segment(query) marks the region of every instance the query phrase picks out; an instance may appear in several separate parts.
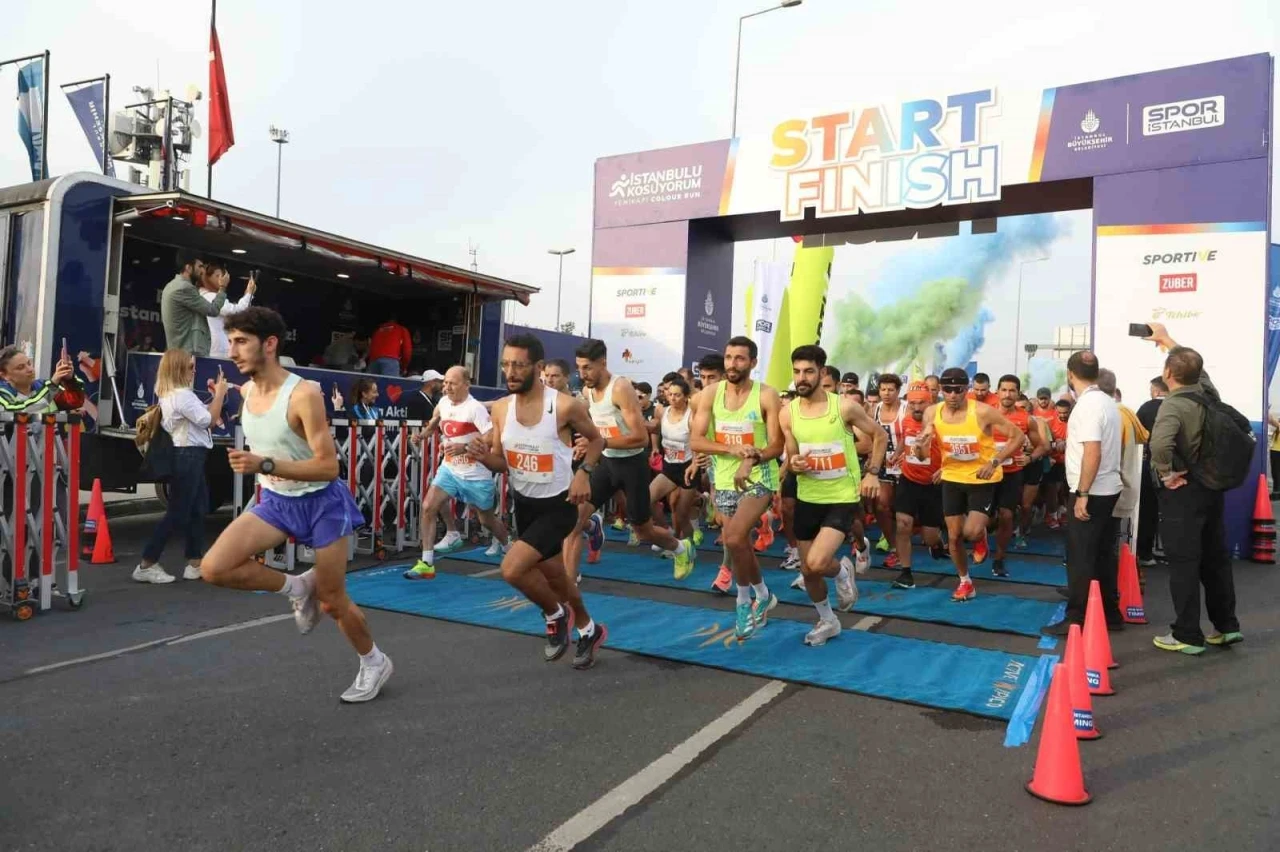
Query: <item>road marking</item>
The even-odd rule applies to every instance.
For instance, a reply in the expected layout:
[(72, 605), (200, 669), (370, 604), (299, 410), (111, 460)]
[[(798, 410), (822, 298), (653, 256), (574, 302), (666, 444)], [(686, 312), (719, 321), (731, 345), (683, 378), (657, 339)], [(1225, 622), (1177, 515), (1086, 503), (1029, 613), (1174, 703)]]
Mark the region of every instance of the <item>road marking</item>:
[(207, 630), (179, 637), (166, 644), (175, 645), (223, 634), (294, 618), (293, 612), (255, 619), (248, 621)]
[(140, 644), (42, 666), (32, 668), (25, 671), (24, 675), (32, 675), (90, 662), (106, 659), (141, 650), (170, 643), (181, 636), (175, 635)]
[(501, 567), (495, 567), (497, 568), (488, 569), (469, 575), (478, 578), (493, 576), (501, 573)]
[(620, 784), (560, 826), (530, 848), (527, 852), (568, 852), (632, 807), (638, 804), (691, 763), (701, 754), (734, 731), (782, 693), (787, 684), (782, 681), (773, 680), (665, 754)]
[(866, 616), (853, 625), (852, 629), (856, 630), (865, 631), (878, 624), (882, 621), (882, 617), (870, 616)]

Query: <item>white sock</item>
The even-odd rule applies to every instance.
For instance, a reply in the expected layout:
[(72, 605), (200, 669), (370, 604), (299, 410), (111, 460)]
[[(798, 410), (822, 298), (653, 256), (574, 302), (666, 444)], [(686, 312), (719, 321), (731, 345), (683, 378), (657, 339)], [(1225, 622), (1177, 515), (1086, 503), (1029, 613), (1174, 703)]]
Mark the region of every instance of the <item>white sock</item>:
[(847, 581), (849, 578), (849, 572), (847, 566), (841, 562), (839, 574), (837, 576), (837, 580), (842, 581)]
[(561, 617), (564, 613), (563, 606), (559, 603), (555, 612), (550, 614), (544, 614), (545, 620), (549, 623)]
[(433, 565), (433, 548), (431, 549), (424, 549), (422, 552), (422, 561), (429, 565)]
[(590, 619), (585, 626), (579, 629), (579, 638), (585, 638), (593, 636), (595, 629), (594, 619)]
[(814, 604), (821, 620), (826, 621), (835, 621), (836, 619), (829, 602), (829, 599), (825, 599)]
[(278, 593), (289, 597), (301, 597), (306, 594), (306, 586), (300, 575), (284, 574), (285, 583)]
[(373, 666), (380, 665), (385, 658), (383, 654), (375, 643), (369, 652), (366, 654), (359, 655), (362, 665)]
[(959, 576), (959, 582), (962, 583), (971, 582), (968, 574), (964, 574)]
[(750, 586), (738, 585), (737, 588), (737, 602), (739, 605), (751, 603)]
[(757, 600), (763, 600), (768, 601), (769, 593), (767, 585), (763, 582), (751, 585), (755, 592)]
[(678, 540), (677, 546), (673, 552), (677, 555), (683, 555), (687, 549), (684, 540)]

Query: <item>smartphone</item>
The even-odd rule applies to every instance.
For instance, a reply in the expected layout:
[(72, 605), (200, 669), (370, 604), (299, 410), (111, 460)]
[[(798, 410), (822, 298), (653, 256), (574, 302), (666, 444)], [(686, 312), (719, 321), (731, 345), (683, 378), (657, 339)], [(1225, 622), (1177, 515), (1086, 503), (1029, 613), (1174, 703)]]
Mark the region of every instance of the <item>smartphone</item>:
[(1149, 324), (1144, 324), (1130, 323), (1128, 332), (1129, 336), (1141, 338), (1149, 338), (1154, 334)]
[(69, 353), (66, 338), (62, 337), (61, 360), (69, 360)]

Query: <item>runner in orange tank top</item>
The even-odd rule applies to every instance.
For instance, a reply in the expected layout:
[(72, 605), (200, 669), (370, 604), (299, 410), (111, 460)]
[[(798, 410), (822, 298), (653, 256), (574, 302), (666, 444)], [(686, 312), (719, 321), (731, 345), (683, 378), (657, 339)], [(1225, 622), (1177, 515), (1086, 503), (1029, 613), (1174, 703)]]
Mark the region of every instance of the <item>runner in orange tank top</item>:
[(926, 458), (918, 458), (913, 449), (925, 428), (924, 414), (934, 399), (925, 382), (913, 382), (908, 388), (906, 395), (907, 416), (902, 419), (902, 443), (892, 464), (901, 466), (901, 476), (894, 494), (894, 509), (896, 528), (896, 548), (901, 571), (893, 583), (894, 588), (909, 589), (916, 587), (911, 568), (913, 559), (912, 538), (914, 528), (917, 523), (922, 527), (923, 537), (934, 559), (942, 559), (946, 557), (941, 542), (941, 529), (943, 522), (941, 491), (941, 458), (940, 442), (934, 441)]
[(1008, 577), (1005, 561), (1008, 545), (1013, 536), (1015, 514), (1021, 507), (1023, 494), (1024, 470), (1028, 465), (1039, 463), (1047, 449), (1039, 427), (1032, 428), (1032, 419), (1027, 411), (1017, 408), (1016, 403), (1020, 394), (1020, 380), (1012, 374), (1006, 374), (999, 379), (998, 392), (1001, 414), (1019, 430), (1012, 433), (997, 428), (993, 433), (997, 448), (1002, 450), (1008, 442), (1016, 443), (1018, 448), (1013, 456), (1003, 463), (1003, 478), (997, 492), (998, 520), (996, 535), (996, 554), (991, 568), (995, 577)]

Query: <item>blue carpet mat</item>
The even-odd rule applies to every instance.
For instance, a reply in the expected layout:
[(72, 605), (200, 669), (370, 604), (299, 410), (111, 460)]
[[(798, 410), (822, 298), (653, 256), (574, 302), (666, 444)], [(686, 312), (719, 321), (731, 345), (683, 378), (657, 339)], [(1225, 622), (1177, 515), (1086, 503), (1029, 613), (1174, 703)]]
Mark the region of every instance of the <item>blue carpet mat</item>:
[[(1049, 561), (1010, 555), (1004, 561), (1010, 576), (1003, 578), (995, 578), (991, 568), (994, 557), (990, 556), (981, 564), (975, 565), (970, 562), (969, 570), (972, 577), (998, 583), (1017, 583), (1052, 586), (1065, 586), (1067, 581), (1065, 568), (1060, 561)], [(941, 560), (933, 560), (927, 548), (918, 547), (913, 550), (912, 574), (946, 575), (955, 577), (955, 568), (949, 557)], [(979, 588), (979, 598), (982, 592)]]
[[(774, 678), (1009, 721), (1008, 735), (1015, 736), (1034, 719), (1043, 693), (1027, 687), (1037, 681), (1035, 674), (1054, 657), (1035, 657), (851, 630), (820, 648), (809, 648), (802, 643), (809, 624), (776, 618), (747, 643), (733, 639), (733, 613), (625, 597), (585, 594), (585, 601), (595, 620), (608, 626), (607, 648), (741, 673)], [(434, 581), (404, 581), (399, 566), (356, 572), (347, 576), (348, 593), (359, 605), (537, 636), (544, 634), (544, 622), (533, 605), (502, 581), (439, 573)], [(530, 665), (542, 665), (540, 642), (529, 642)]]

